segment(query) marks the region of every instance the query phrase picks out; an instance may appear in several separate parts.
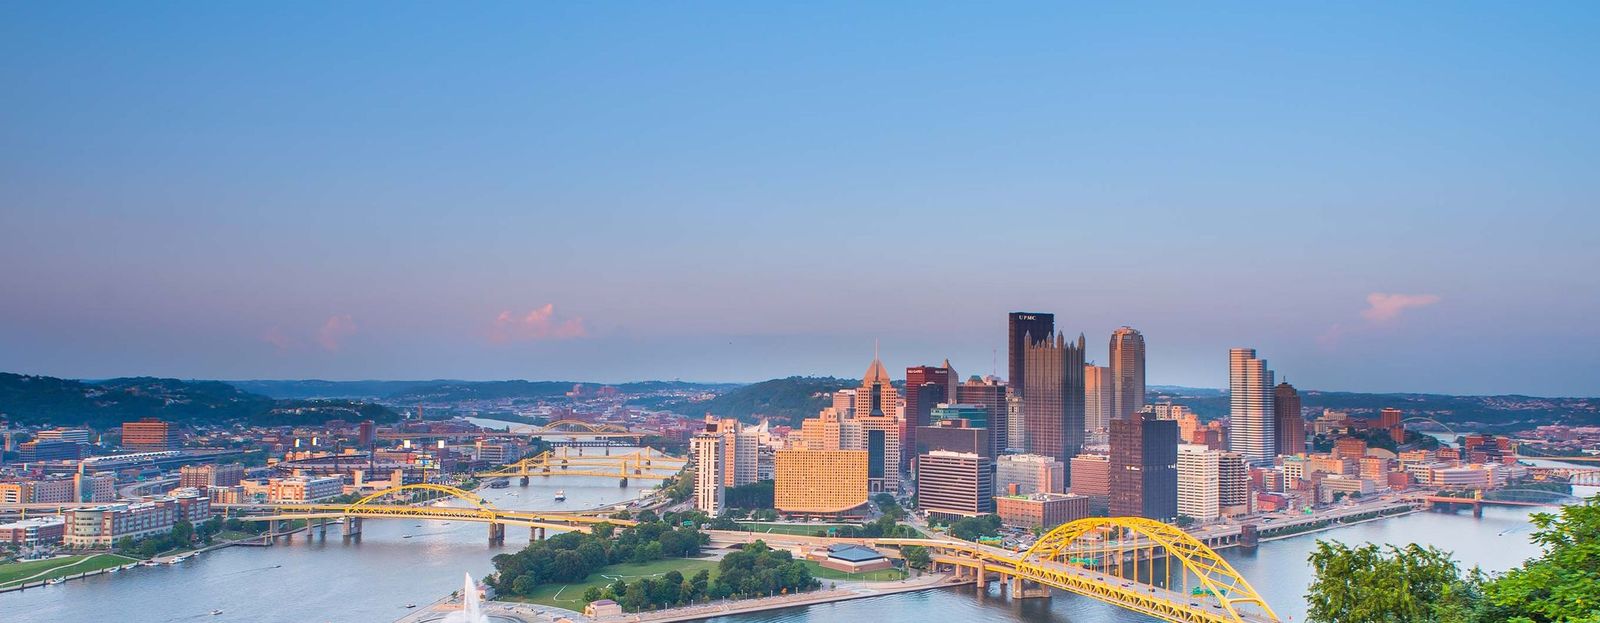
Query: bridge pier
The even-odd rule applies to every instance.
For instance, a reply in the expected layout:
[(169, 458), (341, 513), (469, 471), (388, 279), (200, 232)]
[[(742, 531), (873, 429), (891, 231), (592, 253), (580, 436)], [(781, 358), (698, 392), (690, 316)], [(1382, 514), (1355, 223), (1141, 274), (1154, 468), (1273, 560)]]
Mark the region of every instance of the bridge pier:
[(342, 534), (345, 539), (359, 539), (362, 531), (362, 518), (348, 516), (343, 518), (342, 527)]
[(535, 526), (530, 526), (530, 541), (541, 541), (546, 539), (546, 528)]
[(1474, 518), (1483, 518), (1483, 504), (1479, 503), (1472, 504)]
[(520, 477), (519, 485), (524, 487), (528, 486), (530, 481), (529, 476), (525, 475)]
[(500, 523), (490, 523), (489, 526), (488, 540), (490, 545), (503, 545), (505, 538), (505, 525)]
[(1010, 591), (1012, 599), (1048, 599), (1052, 597), (1052, 590), (1048, 587), (1025, 579), (1019, 576), (1012, 575)]
[(619, 486), (624, 488), (628, 487), (628, 479), (625, 475), (620, 478)]

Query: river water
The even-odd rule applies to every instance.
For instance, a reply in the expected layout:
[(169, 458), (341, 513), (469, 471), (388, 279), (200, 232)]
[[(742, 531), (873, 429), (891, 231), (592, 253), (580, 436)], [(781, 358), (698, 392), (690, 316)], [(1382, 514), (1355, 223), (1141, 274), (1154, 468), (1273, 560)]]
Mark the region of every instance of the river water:
[[(360, 622), (388, 623), (406, 614), (406, 603), (425, 605), (459, 588), (463, 570), (477, 577), (492, 570), (491, 556), (523, 547), (528, 531), (508, 526), (506, 546), (489, 547), (484, 524), (453, 522), (448, 524), (395, 520), (368, 520), (360, 541), (344, 542), (333, 528), (326, 540), (297, 535), (292, 543), (269, 548), (237, 547), (210, 552), (178, 565), (136, 569), (36, 589), (0, 594), (0, 621), (8, 623), (103, 621), (138, 623), (201, 621), (265, 623)], [(1265, 596), (1284, 620), (1304, 620), (1303, 594), (1312, 577), (1306, 558), (1319, 538), (1354, 543), (1430, 544), (1452, 551), (1463, 564), (1499, 572), (1539, 553), (1529, 539), (1528, 509), (1490, 507), (1480, 519), (1469, 514), (1419, 513), (1261, 544), (1257, 551), (1224, 550), (1224, 556)], [(942, 621), (1087, 622), (1142, 623), (1153, 620), (1088, 599), (1057, 592), (1053, 599), (1012, 601), (993, 595), (978, 596), (973, 588), (928, 591), (720, 618), (717, 623), (801, 623), (858, 620), (879, 623)], [(578, 509), (614, 503), (635, 497), (641, 488), (621, 488), (613, 478), (565, 477), (502, 489), (486, 489), (481, 492), (499, 507), (521, 509)], [(566, 491), (567, 502), (553, 502), (557, 489)], [(220, 616), (207, 616), (212, 609), (224, 610)]]
[[(0, 623), (81, 622), (162, 623), (184, 621), (273, 623), (360, 622), (388, 623), (405, 615), (408, 602), (423, 606), (461, 588), (463, 570), (478, 578), (491, 571), (493, 555), (517, 551), (528, 543), (529, 530), (508, 525), (504, 546), (489, 546), (486, 524), (461, 522), (450, 523), (368, 519), (359, 540), (346, 542), (339, 534), (337, 525), (330, 526), (325, 540), (297, 533), (291, 543), (267, 547), (232, 547), (208, 552), (176, 565), (137, 568), (19, 592), (0, 593)], [(500, 508), (526, 510), (576, 510), (612, 504), (634, 498), (655, 485), (635, 483), (624, 489), (615, 478), (575, 476), (532, 480), (528, 487), (484, 488), (478, 493)], [(566, 502), (554, 502), (556, 491), (565, 491)], [(603, 453), (602, 449), (586, 449), (587, 454)], [(214, 609), (224, 610), (221, 615), (209, 616)]]

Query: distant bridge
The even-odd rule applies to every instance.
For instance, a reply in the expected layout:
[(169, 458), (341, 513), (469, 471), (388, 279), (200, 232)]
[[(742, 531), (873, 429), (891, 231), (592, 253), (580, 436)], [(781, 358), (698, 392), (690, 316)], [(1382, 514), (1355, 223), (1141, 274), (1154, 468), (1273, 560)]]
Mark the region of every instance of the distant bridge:
[[(382, 490), (349, 504), (296, 503), (280, 504), (231, 504), (218, 506), (231, 509), (263, 511), (271, 514), (237, 516), (242, 520), (271, 522), (270, 536), (281, 534), (280, 526), (284, 521), (303, 520), (314, 523), (325, 530), (328, 522), (334, 520), (342, 522), (346, 536), (360, 533), (361, 519), (392, 519), (462, 521), (488, 524), (490, 543), (504, 542), (504, 527), (509, 524), (530, 527), (532, 538), (543, 538), (548, 530), (589, 532), (594, 524), (609, 523), (620, 526), (631, 526), (637, 522), (574, 513), (502, 510), (476, 494), (454, 487), (426, 483), (404, 485)], [(470, 502), (471, 507), (395, 504), (380, 504), (380, 500), (391, 495), (418, 491), (431, 492)]]
[(631, 453), (615, 455), (572, 455), (564, 451), (558, 454), (548, 451), (496, 469), (479, 472), (474, 475), (480, 478), (519, 478), (522, 484), (527, 484), (530, 477), (570, 476), (594, 476), (618, 478), (623, 485), (630, 479), (663, 480), (671, 478), (674, 474), (651, 470), (670, 470), (675, 473), (685, 465), (686, 459), (673, 457), (647, 447)]
[(446, 439), (458, 439), (515, 436), (539, 437), (550, 435), (566, 435), (575, 439), (580, 438), (593, 442), (610, 442), (610, 446), (623, 441), (636, 443), (646, 437), (660, 435), (658, 431), (632, 431), (622, 426), (571, 419), (563, 419), (550, 422), (542, 426), (518, 429), (513, 427), (508, 431), (480, 430), (466, 431), (406, 431), (384, 430), (376, 432), (376, 438), (387, 440)]

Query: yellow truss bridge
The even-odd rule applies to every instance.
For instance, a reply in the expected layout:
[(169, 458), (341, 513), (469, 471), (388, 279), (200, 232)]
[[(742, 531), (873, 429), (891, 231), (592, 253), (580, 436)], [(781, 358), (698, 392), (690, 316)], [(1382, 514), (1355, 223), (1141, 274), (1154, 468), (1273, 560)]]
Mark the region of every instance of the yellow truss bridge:
[[(1280, 620), (1263, 598), (1224, 558), (1189, 534), (1169, 524), (1141, 518), (1088, 518), (1061, 525), (1044, 536), (1026, 551), (1016, 552), (960, 541), (941, 539), (864, 539), (864, 543), (890, 547), (921, 546), (929, 549), (936, 563), (955, 567), (958, 576), (972, 578), (982, 590), (994, 575), (998, 575), (1002, 588), (1016, 597), (1048, 596), (1048, 587), (1083, 595), (1161, 620), (1182, 623), (1275, 623)], [(764, 533), (761, 538), (775, 538)]]
[[(424, 483), (399, 486), (379, 491), (348, 504), (228, 504), (231, 509), (266, 511), (271, 514), (238, 516), (245, 521), (272, 521), (276, 535), (278, 522), (302, 520), (324, 524), (330, 520), (343, 520), (348, 535), (359, 532), (360, 519), (397, 519), (475, 522), (489, 524), (491, 542), (503, 542), (505, 525), (529, 526), (535, 538), (542, 538), (547, 530), (590, 532), (595, 524), (608, 523), (620, 526), (631, 526), (637, 522), (574, 513), (506, 510), (500, 509), (476, 494), (451, 486)], [(401, 503), (380, 503), (386, 498), (399, 494), (410, 494), (414, 492), (428, 492), (469, 502), (470, 506), (413, 505)]]
[(574, 455), (564, 451), (558, 454), (550, 451), (496, 469), (475, 473), (477, 478), (521, 478), (555, 476), (594, 476), (618, 478), (625, 482), (629, 479), (664, 480), (670, 478), (685, 465), (686, 459), (673, 457), (647, 447), (630, 453), (613, 455)]
[(541, 427), (534, 430), (533, 434), (541, 434), (565, 432), (592, 433), (631, 433), (624, 427), (611, 424), (593, 423), (580, 420), (563, 419), (550, 422)]

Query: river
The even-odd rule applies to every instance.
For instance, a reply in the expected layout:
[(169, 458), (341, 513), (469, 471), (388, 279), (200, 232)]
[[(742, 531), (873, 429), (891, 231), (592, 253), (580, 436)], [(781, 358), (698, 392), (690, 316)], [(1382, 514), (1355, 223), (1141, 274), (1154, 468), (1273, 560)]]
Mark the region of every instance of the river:
[[(455, 522), (442, 524), (394, 520), (368, 520), (361, 540), (346, 543), (332, 529), (326, 541), (297, 534), (293, 543), (269, 548), (235, 547), (206, 553), (179, 565), (136, 569), (38, 589), (0, 594), (0, 622), (98, 622), (157, 623), (199, 620), (238, 623), (390, 622), (405, 614), (405, 603), (424, 605), (459, 588), (463, 570), (477, 577), (492, 570), (491, 556), (523, 547), (528, 531), (508, 527), (506, 546), (489, 546), (484, 525)], [(1539, 553), (1529, 539), (1528, 509), (1490, 507), (1480, 519), (1469, 514), (1419, 513), (1261, 544), (1257, 551), (1224, 550), (1224, 556), (1265, 596), (1284, 620), (1304, 620), (1303, 594), (1312, 577), (1306, 558), (1319, 538), (1354, 543), (1422, 543), (1451, 550), (1464, 565), (1503, 571)], [(881, 623), (943, 621), (1086, 622), (1141, 623), (1153, 620), (1085, 598), (1058, 593), (1054, 599), (1011, 601), (992, 595), (980, 598), (971, 587), (921, 592), (721, 618), (716, 623), (788, 623), (860, 620)], [(554, 481), (483, 490), (484, 496), (502, 508), (535, 509), (588, 508), (634, 498), (640, 488), (621, 489), (613, 478), (568, 477)], [(566, 491), (567, 502), (552, 501), (557, 489)], [(1587, 487), (1579, 495), (1594, 495), (1596, 490)], [(213, 609), (224, 610), (220, 616), (206, 616)]]
[[(459, 522), (446, 523), (368, 519), (359, 541), (345, 542), (333, 525), (325, 539), (310, 538), (304, 533), (294, 535), (292, 543), (266, 547), (232, 547), (208, 552), (176, 565), (144, 567), (18, 592), (0, 593), (0, 623), (77, 622), (162, 623), (188, 621), (269, 623), (362, 622), (388, 623), (406, 614), (405, 604), (423, 606), (460, 588), (463, 570), (478, 578), (493, 570), (490, 558), (499, 553), (515, 552), (528, 544), (529, 530), (508, 525), (504, 546), (489, 546), (486, 524)], [(478, 492), (501, 509), (556, 510), (592, 508), (632, 499), (654, 484), (620, 487), (617, 479), (602, 477), (564, 477), (549, 479), (534, 478), (528, 487), (484, 488)], [(553, 501), (557, 490), (565, 491), (566, 502)], [(207, 615), (218, 608), (222, 615)]]

